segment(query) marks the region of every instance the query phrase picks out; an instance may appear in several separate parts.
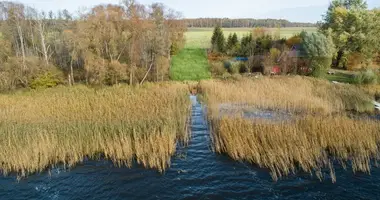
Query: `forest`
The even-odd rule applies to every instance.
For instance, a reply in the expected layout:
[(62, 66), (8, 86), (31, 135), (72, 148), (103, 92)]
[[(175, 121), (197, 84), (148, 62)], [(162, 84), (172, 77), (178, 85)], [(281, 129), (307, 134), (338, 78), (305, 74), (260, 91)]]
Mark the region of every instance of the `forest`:
[(224, 28), (233, 28), (242, 27), (246, 28), (261, 27), (271, 28), (284, 27), (282, 28), (289, 27), (314, 27), (317, 25), (313, 23), (292, 22), (282, 19), (239, 19), (219, 18), (199, 18), (195, 19), (184, 19), (185, 22), (188, 28), (208, 28), (213, 27), (217, 25), (219, 25)]
[(20, 88), (26, 88), (51, 87), (63, 83), (67, 84), (82, 83), (94, 85), (111, 85), (119, 83), (139, 84), (145, 81), (157, 81), (167, 80), (171, 56), (184, 46), (186, 25), (180, 18), (180, 14), (159, 3), (155, 3), (149, 6), (142, 5), (132, 0), (126, 0), (118, 5), (101, 5), (93, 7), (88, 11), (74, 15), (66, 10), (61, 11), (57, 13), (40, 11), (22, 4), (10, 2), (0, 2), (0, 56), (0, 90), (5, 91)]

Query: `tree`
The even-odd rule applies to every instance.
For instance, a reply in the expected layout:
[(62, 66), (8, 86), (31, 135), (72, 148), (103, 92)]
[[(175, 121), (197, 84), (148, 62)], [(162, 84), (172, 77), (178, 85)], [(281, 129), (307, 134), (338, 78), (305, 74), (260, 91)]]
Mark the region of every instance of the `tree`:
[(227, 51), (231, 50), (233, 45), (232, 38), (232, 34), (229, 34), (228, 38), (227, 39), (226, 49)]
[(239, 56), (247, 57), (253, 55), (254, 50), (255, 42), (252, 37), (252, 34), (248, 34), (248, 35), (242, 37), (240, 44)]
[(235, 55), (239, 49), (239, 42), (238, 37), (236, 33), (232, 34), (230, 34), (227, 40), (226, 49), (227, 53), (231, 55)]
[(212, 50), (213, 52), (224, 53), (225, 51), (225, 38), (222, 30), (220, 26), (216, 26), (214, 29), (213, 35), (211, 41), (212, 46)]
[[(131, 0), (124, 0), (122, 4), (118, 5), (109, 4), (96, 6), (85, 12), (78, 13), (79, 18), (73, 18), (67, 10), (60, 11), (56, 14), (52, 12), (45, 13), (21, 4), (9, 2), (0, 2), (0, 62), (0, 88), (30, 87), (32, 82), (39, 84), (52, 77), (50, 74), (55, 74), (57, 68), (61, 73), (62, 77), (66, 77), (70, 86), (75, 82), (85, 82), (89, 84), (117, 84), (123, 82), (134, 84), (146, 81), (158, 81), (164, 80), (168, 77), (171, 55), (179, 51), (184, 45), (184, 33), (186, 29), (181, 14), (167, 8), (162, 4), (153, 4), (148, 7)], [(51, 80), (47, 81), (51, 86)]]
[(330, 5), (323, 21), (320, 26), (320, 30), (326, 35), (331, 34), (334, 43), (337, 49), (337, 53), (334, 62), (334, 67), (340, 67), (347, 68), (347, 61), (348, 57), (351, 53), (356, 52), (366, 55), (367, 60), (371, 59), (373, 55), (369, 54), (368, 51), (371, 47), (370, 39), (378, 34), (373, 35), (373, 28), (371, 24), (373, 24), (370, 13), (367, 10), (367, 4), (362, 0), (333, 0)]
[(332, 58), (335, 52), (335, 49), (333, 41), (331, 37), (327, 37), (321, 33), (310, 33), (303, 31), (300, 35), (302, 40), (300, 52), (301, 52), (301, 56), (309, 60), (310, 66), (312, 70), (312, 75), (316, 77), (320, 77), (324, 75), (331, 66), (332, 62)]

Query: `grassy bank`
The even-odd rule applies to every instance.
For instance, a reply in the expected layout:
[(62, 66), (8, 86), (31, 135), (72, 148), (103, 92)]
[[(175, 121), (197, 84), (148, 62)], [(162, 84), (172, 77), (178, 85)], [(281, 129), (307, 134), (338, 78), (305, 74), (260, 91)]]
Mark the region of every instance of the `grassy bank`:
[(211, 78), (211, 74), (209, 70), (209, 67), (206, 54), (206, 50), (198, 48), (194, 49), (185, 48), (181, 50), (179, 54), (173, 57), (171, 65), (170, 74), (171, 79), (180, 81), (187, 80), (193, 80), (197, 81), (198, 80), (207, 79)]
[(131, 166), (133, 160), (146, 167), (163, 171), (170, 165), (170, 159), (174, 152), (178, 141), (186, 143), (188, 141), (187, 124), (190, 112), (190, 103), (188, 97), (188, 88), (185, 84), (169, 83), (162, 83), (158, 84), (148, 84), (139, 88), (123, 86), (95, 90), (80, 86), (72, 88), (60, 88), (9, 95), (0, 95), (0, 168), (3, 173), (16, 172), (21, 176), (25, 176), (31, 173), (39, 172), (52, 165), (62, 163), (70, 167), (88, 157), (96, 159), (99, 155), (103, 155), (119, 166)]
[[(335, 85), (323, 80), (301, 77), (280, 77), (272, 78), (266, 77), (256, 80), (243, 79), (239, 81), (202, 81), (200, 85), (204, 99), (208, 106), (208, 117), (211, 125), (214, 149), (218, 153), (225, 153), (235, 160), (244, 161), (269, 169), (274, 180), (297, 172), (301, 170), (315, 175), (321, 179), (326, 175), (321, 172), (325, 169), (331, 170), (329, 175), (334, 183), (335, 177), (333, 163), (340, 163), (343, 167), (351, 166), (353, 171), (370, 172), (371, 159), (379, 159), (380, 126), (377, 122), (367, 119), (354, 119), (349, 117), (346, 111), (363, 112), (373, 112), (372, 98), (359, 88), (349, 85)], [(279, 120), (275, 120), (269, 115), (258, 115), (258, 113), (271, 111), (280, 115)], [(246, 113), (253, 113), (250, 118)]]

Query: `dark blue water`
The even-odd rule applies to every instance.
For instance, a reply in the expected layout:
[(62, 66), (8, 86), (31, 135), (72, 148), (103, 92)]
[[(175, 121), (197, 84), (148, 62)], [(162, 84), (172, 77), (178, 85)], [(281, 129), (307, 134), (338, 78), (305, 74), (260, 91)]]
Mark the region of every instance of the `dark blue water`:
[(96, 199), (212, 199), (350, 199), (380, 199), (380, 169), (372, 169), (372, 176), (364, 174), (354, 174), (350, 171), (345, 171), (336, 167), (337, 183), (333, 184), (327, 177), (323, 182), (306, 174), (300, 174), (282, 180), (276, 183), (273, 182), (267, 170), (254, 167), (248, 164), (233, 161), (226, 156), (214, 154), (211, 148), (208, 128), (204, 118), (201, 105), (195, 101), (193, 106), (192, 139), (189, 147), (178, 149), (178, 155), (173, 157), (171, 168), (167, 170), (165, 174), (160, 174), (153, 170), (147, 170), (137, 166), (131, 169), (125, 168), (115, 168), (109, 161), (93, 162), (89, 161), (76, 167), (70, 171), (63, 171), (59, 169), (53, 169), (50, 174), (46, 173), (31, 176), (24, 180), (17, 182), (15, 177), (0, 177), (0, 199), (10, 200), (15, 199), (37, 199), (41, 200), (58, 199), (77, 199), (81, 200)]

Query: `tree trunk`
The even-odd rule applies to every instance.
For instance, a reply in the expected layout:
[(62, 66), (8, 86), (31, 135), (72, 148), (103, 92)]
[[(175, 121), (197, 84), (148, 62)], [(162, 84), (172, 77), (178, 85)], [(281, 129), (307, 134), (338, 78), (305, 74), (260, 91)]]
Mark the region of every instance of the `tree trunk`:
[(44, 28), (41, 21), (39, 23), (39, 29), (41, 40), (41, 44), (43, 52), (44, 60), (45, 58), (46, 65), (50, 65), (49, 64), (48, 60), (49, 58), (46, 46), (44, 32)]
[(145, 75), (143, 79), (140, 84), (141, 86), (143, 84), (148, 75), (152, 68), (154, 63), (152, 62), (149, 69)]
[(133, 76), (134, 66), (133, 64), (130, 70), (130, 83), (128, 84), (133, 85)]
[(26, 69), (25, 60), (26, 55), (25, 54), (24, 38), (22, 32), (21, 26), (18, 23), (17, 27), (20, 40), (21, 44), (22, 58), (23, 63), (23, 67), (24, 71)]
[(70, 64), (70, 77), (71, 79), (70, 81), (73, 85), (75, 82), (74, 78), (73, 65), (73, 59), (71, 59)]

